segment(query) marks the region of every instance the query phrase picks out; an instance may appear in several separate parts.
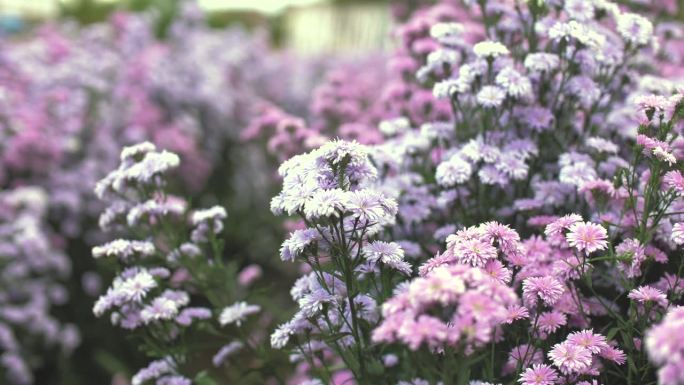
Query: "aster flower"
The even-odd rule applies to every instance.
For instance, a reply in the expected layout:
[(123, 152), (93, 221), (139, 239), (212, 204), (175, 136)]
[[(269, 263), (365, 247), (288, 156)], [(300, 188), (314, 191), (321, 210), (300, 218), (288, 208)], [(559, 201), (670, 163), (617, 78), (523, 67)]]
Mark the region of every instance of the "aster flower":
[(672, 242), (673, 242), (678, 245), (680, 245), (684, 244), (684, 223), (675, 223), (672, 228), (671, 237)]
[(684, 312), (684, 307), (680, 306), (675, 306), (670, 309), (661, 322), (647, 331), (645, 341), (646, 350), (651, 361), (660, 367), (658, 374), (660, 383), (667, 385), (675, 385), (679, 383), (683, 380), (681, 368), (681, 357), (684, 350), (684, 345), (681, 338), (676, 338), (682, 335)]
[(656, 288), (649, 286), (641, 286), (635, 289), (634, 289), (628, 294), (628, 298), (642, 304), (651, 303), (666, 308), (668, 304), (668, 301), (666, 296), (663, 292)]
[(142, 241), (118, 239), (102, 245), (94, 247), (92, 253), (94, 258), (109, 257), (116, 257), (125, 260), (129, 259), (136, 255), (144, 257), (152, 255), (155, 253), (155, 249), (154, 244), (148, 241)]
[(538, 321), (538, 326), (539, 330), (543, 333), (549, 334), (553, 333), (563, 326), (567, 324), (567, 316), (561, 312), (555, 311), (545, 312), (540, 314)]
[(532, 277), (528, 278), (523, 281), (523, 297), (527, 306), (534, 306), (537, 300), (537, 296), (543, 300), (547, 305), (552, 306), (557, 302), (565, 291), (565, 287), (555, 278), (550, 276), (545, 276), (543, 277)]
[(477, 239), (469, 239), (455, 244), (453, 248), (453, 253), (460, 262), (466, 264), (479, 267), (483, 267), (489, 259), (496, 259), (498, 254), (496, 248), (490, 244)]
[(499, 87), (495, 86), (484, 86), (478, 93), (476, 98), (478, 103), (482, 106), (486, 108), (497, 108), (501, 106), (505, 98), (506, 94), (504, 90)]
[(473, 46), (473, 51), (477, 57), (482, 58), (496, 58), (500, 56), (507, 55), (510, 53), (507, 47), (499, 42), (493, 41), (483, 41), (478, 43)]
[(340, 189), (333, 189), (331, 190), (321, 190), (314, 193), (309, 200), (307, 200), (304, 208), (304, 212), (307, 218), (311, 220), (320, 219), (328, 217), (335, 217), (339, 215), (339, 211), (343, 211), (347, 200), (347, 196), (346, 192)]
[(316, 229), (312, 229), (295, 230), (286, 241), (285, 240), (281, 246), (280, 251), (281, 260), (291, 262), (302, 255), (303, 251), (310, 245), (319, 240), (320, 236)]
[(556, 371), (551, 367), (547, 365), (541, 364), (535, 364), (528, 368), (523, 372), (518, 380), (522, 385), (551, 385), (555, 384), (558, 379), (558, 375)]
[(174, 301), (164, 297), (157, 297), (148, 305), (144, 307), (140, 313), (141, 320), (146, 323), (163, 320), (170, 320), (175, 318), (178, 313), (178, 304)]
[(223, 326), (234, 323), (239, 327), (244, 320), (249, 316), (258, 313), (261, 309), (261, 307), (257, 305), (250, 305), (245, 302), (239, 302), (227, 307), (222, 310), (219, 316), (219, 323)]
[(559, 67), (560, 60), (558, 56), (554, 54), (548, 53), (531, 53), (526, 56), (524, 63), (525, 68), (532, 72), (551, 72)]
[(440, 164), (437, 167), (435, 176), (437, 181), (441, 186), (448, 187), (455, 186), (453, 185), (464, 183), (469, 180), (472, 173), (472, 167), (470, 163), (464, 160), (459, 155), (455, 155)]
[(564, 342), (555, 345), (548, 354), (549, 358), (553, 361), (554, 365), (564, 374), (578, 374), (589, 368), (592, 362), (592, 354), (588, 349), (568, 342)]
[(373, 263), (381, 262), (386, 265), (398, 270), (410, 276), (411, 270), (410, 265), (404, 261), (404, 252), (400, 245), (394, 242), (390, 242), (374, 241), (364, 247), (363, 254), (367, 260)]
[(495, 80), (496, 84), (506, 91), (508, 95), (514, 98), (526, 98), (530, 96), (532, 92), (532, 85), (529, 79), (510, 67), (506, 67), (497, 74)]
[(673, 189), (675, 191), (679, 194), (684, 194), (684, 177), (678, 170), (667, 171), (663, 177), (663, 181), (665, 185), (669, 188)]
[(582, 347), (588, 350), (593, 354), (597, 354), (604, 350), (608, 348), (608, 345), (605, 337), (599, 334), (595, 334), (592, 330), (582, 330), (582, 331), (570, 333), (566, 339), (567, 343)]
[(632, 13), (623, 13), (617, 16), (617, 30), (626, 42), (632, 43), (634, 45), (644, 45), (648, 44), (653, 35), (653, 24), (647, 19), (642, 16)]
[(579, 251), (584, 251), (588, 254), (598, 250), (603, 250), (607, 248), (607, 231), (602, 226), (588, 222), (579, 222), (570, 226), (568, 234), (565, 236), (570, 246), (575, 248)]
[(233, 341), (228, 344), (223, 346), (212, 358), (212, 364), (216, 367), (222, 366), (228, 357), (234, 354), (240, 350), (244, 347), (243, 343), (239, 341)]

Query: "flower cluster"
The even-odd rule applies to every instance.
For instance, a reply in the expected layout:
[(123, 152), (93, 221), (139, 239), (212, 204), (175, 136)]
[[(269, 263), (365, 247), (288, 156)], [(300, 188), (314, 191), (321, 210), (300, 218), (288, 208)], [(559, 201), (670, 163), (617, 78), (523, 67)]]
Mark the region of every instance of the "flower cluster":
[[(244, 329), (246, 321), (256, 317), (262, 307), (237, 300), (247, 294), (244, 289), (254, 278), (242, 278), (246, 285), (239, 285), (234, 262), (224, 262), (220, 237), (227, 214), (224, 208), (217, 206), (207, 209), (190, 210), (184, 201), (167, 193), (166, 188), (169, 173), (180, 166), (178, 155), (167, 151), (157, 151), (156, 146), (148, 141), (122, 149), (120, 166), (99, 181), (96, 187), (96, 194), (110, 205), (99, 220), (103, 230), (117, 229), (125, 233), (142, 235), (142, 239), (118, 239), (93, 248), (93, 257), (108, 260), (121, 268), (110, 287), (95, 303), (93, 311), (97, 317), (108, 314), (113, 324), (138, 335), (140, 343), (151, 356), (159, 359), (137, 373), (131, 381), (135, 384), (192, 384), (194, 371), (186, 366), (195, 355), (214, 349), (213, 366), (222, 367), (230, 355), (254, 343), (245, 333), (226, 335), (219, 330), (229, 328)], [(201, 337), (203, 332), (222, 336), (204, 349), (182, 346), (176, 350), (172, 347), (190, 336)]]
[(71, 271), (71, 265), (68, 257), (57, 250), (46, 225), (48, 198), (44, 190), (36, 187), (21, 187), (0, 192), (0, 369), (2, 382), (13, 385), (29, 384), (35, 382), (34, 371), (49, 364), (45, 353), (69, 355), (80, 344), (80, 334), (73, 324), (62, 323), (55, 315), (55, 308), (67, 302), (69, 294), (65, 285)]

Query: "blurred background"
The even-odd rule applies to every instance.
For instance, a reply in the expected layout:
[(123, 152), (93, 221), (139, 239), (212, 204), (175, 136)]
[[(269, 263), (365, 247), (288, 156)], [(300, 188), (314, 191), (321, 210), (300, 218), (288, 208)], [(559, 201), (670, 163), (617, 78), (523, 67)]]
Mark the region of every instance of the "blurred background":
[[(388, 0), (199, 0), (199, 5), (207, 14), (209, 24), (215, 28), (237, 25), (250, 29), (266, 28), (276, 44), (291, 48), (299, 53), (312, 54), (331, 51), (353, 54), (357, 54), (373, 50), (386, 49), (389, 41), (387, 37), (391, 29), (392, 20)], [(0, 27), (3, 34), (21, 34), (34, 26), (50, 20), (67, 19), (86, 24), (104, 21), (115, 11), (150, 11), (159, 13), (163, 20), (157, 32), (163, 35), (166, 27), (177, 13), (180, 2), (176, 0), (0, 0)]]
[[(257, 263), (264, 271), (256, 293), (272, 293), (258, 300), (275, 318), (264, 322), (264, 331), (289, 318), (293, 303), (287, 293), (298, 273), (295, 266), (282, 263), (278, 257), (279, 244), (294, 225), (272, 215), (268, 203), (280, 188), (276, 170), (282, 160), (312, 148), (327, 138), (340, 137), (370, 143), (379, 141), (378, 123), (392, 97), (402, 97), (401, 76), (413, 79), (416, 68), (389, 59), (398, 46), (394, 27), (409, 20), (410, 11), (434, 0), (0, 0), (0, 215), (4, 192), (32, 185), (44, 191), (48, 201), (39, 222), (47, 240), (44, 258), (49, 259), (59, 252), (70, 262), (59, 277), (37, 272), (58, 296), (48, 299), (27, 332), (23, 320), (13, 324), (36, 384), (65, 384), (74, 385), (127, 384), (129, 377), (148, 362), (133, 343), (127, 343), (127, 332), (112, 327), (108, 319), (94, 319), (91, 305), (111, 282), (112, 267), (94, 262), (90, 248), (111, 238), (98, 231), (98, 218), (104, 207), (91, 193), (96, 181), (118, 165), (120, 148), (145, 140), (180, 154), (182, 163), (173, 193), (189, 198), (191, 207), (208, 207), (217, 203), (227, 208), (225, 257), (242, 270)], [(638, 9), (648, 4), (663, 5), (659, 18), (684, 20), (684, 0), (637, 0), (628, 4)], [(5, 266), (0, 262), (0, 338), (2, 334), (4, 295), (14, 283), (12, 274), (2, 275)], [(15, 221), (0, 217), (0, 228)], [(286, 356), (278, 364), (291, 371)], [(0, 364), (0, 384), (6, 384), (3, 369)], [(4, 240), (0, 230), (0, 258)]]

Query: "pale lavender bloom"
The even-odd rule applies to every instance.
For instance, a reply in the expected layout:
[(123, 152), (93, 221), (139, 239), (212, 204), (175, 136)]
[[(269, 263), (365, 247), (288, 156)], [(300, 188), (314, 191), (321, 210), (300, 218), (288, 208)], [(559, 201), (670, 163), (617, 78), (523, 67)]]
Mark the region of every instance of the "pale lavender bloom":
[(234, 304), (223, 309), (219, 316), (219, 323), (224, 326), (234, 323), (239, 327), (246, 318), (250, 315), (258, 313), (261, 309), (261, 307), (257, 305), (251, 305), (244, 302), (238, 302)]
[(529, 79), (511, 67), (504, 67), (497, 75), (495, 79), (497, 85), (504, 89), (508, 95), (514, 98), (523, 98), (523, 99), (531, 97), (532, 93), (532, 85)]
[(152, 302), (152, 303), (144, 307), (140, 313), (141, 319), (146, 324), (157, 321), (174, 319), (178, 315), (179, 308), (176, 302), (164, 297), (157, 297)]
[(244, 347), (243, 343), (239, 341), (235, 341), (223, 346), (212, 358), (212, 362), (215, 367), (219, 367), (223, 365), (228, 357), (235, 353)]
[(437, 166), (435, 178), (441, 186), (448, 187), (455, 186), (453, 185), (464, 183), (469, 180), (472, 173), (472, 167), (470, 163), (464, 160), (458, 155), (454, 155), (447, 160), (444, 161)]
[(525, 57), (524, 65), (529, 71), (534, 72), (549, 72), (553, 71), (559, 67), (560, 60), (558, 56), (554, 54), (548, 53), (530, 53)]
[(684, 366), (681, 358), (684, 353), (684, 343), (681, 337), (684, 333), (684, 307), (680, 306), (676, 306), (671, 308), (660, 323), (647, 330), (645, 338), (645, 344), (646, 350), (651, 361), (661, 368), (658, 371), (659, 383), (665, 385), (676, 385), (681, 384), (684, 380), (684, 371), (681, 370)]
[(192, 385), (192, 381), (189, 379), (185, 377), (178, 375), (173, 375), (169, 376), (164, 376), (160, 378), (156, 381), (156, 385)]
[(212, 314), (210, 309), (205, 308), (201, 307), (189, 307), (184, 309), (183, 309), (175, 319), (176, 323), (183, 326), (190, 326), (194, 320), (203, 320), (211, 318)]
[(411, 272), (411, 266), (404, 261), (404, 252), (400, 245), (394, 242), (374, 241), (364, 247), (363, 254), (366, 259), (373, 263), (381, 262), (386, 265), (402, 272), (408, 276)]
[(122, 239), (118, 239), (102, 245), (94, 247), (92, 253), (94, 258), (109, 257), (116, 257), (126, 261), (136, 255), (144, 257), (153, 255), (156, 251), (153, 243), (148, 241), (126, 240)]
[(617, 16), (617, 30), (625, 41), (637, 46), (648, 44), (653, 36), (653, 24), (646, 18), (637, 14), (631, 13), (623, 13)]
[(485, 86), (477, 93), (477, 102), (482, 106), (486, 108), (497, 108), (501, 106), (506, 96), (505, 91), (499, 87), (495, 86)]
[(295, 230), (286, 241), (284, 241), (280, 249), (281, 260), (293, 262), (297, 257), (301, 256), (304, 249), (321, 238), (316, 229), (310, 228), (311, 229)]
[(147, 367), (141, 369), (132, 377), (131, 381), (132, 385), (142, 385), (146, 382), (160, 377), (165, 374), (172, 373), (173, 370), (170, 364), (168, 359), (162, 359), (151, 362)]

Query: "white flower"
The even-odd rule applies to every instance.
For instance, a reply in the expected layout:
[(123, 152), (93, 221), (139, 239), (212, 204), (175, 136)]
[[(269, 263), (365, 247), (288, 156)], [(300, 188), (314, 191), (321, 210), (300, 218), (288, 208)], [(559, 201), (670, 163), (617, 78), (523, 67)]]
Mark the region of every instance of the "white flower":
[(238, 302), (234, 304), (223, 309), (219, 317), (219, 323), (223, 326), (234, 323), (238, 326), (241, 326), (241, 323), (245, 320), (247, 316), (258, 313), (261, 309), (261, 307), (257, 305), (251, 305), (244, 302)]
[(482, 106), (486, 108), (495, 108), (500, 107), (504, 100), (506, 95), (504, 91), (500, 87), (494, 86), (484, 86), (477, 95), (477, 102)]
[(124, 298), (128, 301), (141, 302), (144, 297), (146, 296), (149, 291), (157, 286), (157, 284), (152, 275), (146, 270), (142, 270), (132, 277), (125, 280), (120, 286), (120, 290)]
[(146, 323), (162, 320), (169, 320), (174, 318), (178, 313), (178, 306), (176, 302), (165, 297), (158, 297), (153, 300), (151, 304), (144, 307), (140, 314), (142, 320)]
[(499, 42), (493, 41), (483, 41), (474, 45), (473, 48), (474, 53), (480, 58), (496, 58), (500, 56), (507, 55), (510, 53), (507, 47)]
[(436, 40), (442, 44), (447, 45), (457, 45), (462, 42), (461, 36), (464, 31), (464, 26), (459, 23), (450, 22), (448, 23), (444, 22), (442, 23), (438, 23), (432, 26), (430, 30), (430, 35)]
[(459, 155), (455, 155), (438, 165), (436, 171), (436, 179), (439, 185), (446, 187), (450, 187), (459, 184), (464, 183), (469, 180), (472, 173), (472, 167), (470, 163), (464, 160)]
[(304, 212), (307, 218), (311, 220), (328, 217), (335, 217), (339, 214), (338, 211), (344, 211), (345, 206), (347, 199), (346, 192), (340, 189), (333, 189), (329, 190), (321, 190), (314, 193), (310, 199), (306, 201), (304, 208)]
[(142, 241), (118, 239), (102, 245), (97, 246), (92, 249), (93, 258), (110, 257), (115, 257), (123, 259), (127, 259), (135, 255), (148, 256), (155, 254), (155, 248), (153, 243), (148, 241)]
[(529, 79), (511, 67), (504, 67), (497, 75), (495, 80), (497, 84), (503, 88), (509, 96), (516, 98), (522, 98), (530, 96), (532, 93), (532, 85)]
[(560, 63), (560, 59), (557, 55), (549, 53), (531, 53), (526, 56), (524, 63), (525, 68), (532, 72), (549, 72), (554, 70), (558, 68)]
[(631, 13), (621, 13), (617, 18), (617, 30), (626, 42), (636, 45), (647, 45), (653, 36), (653, 24), (647, 19), (637, 14)]

